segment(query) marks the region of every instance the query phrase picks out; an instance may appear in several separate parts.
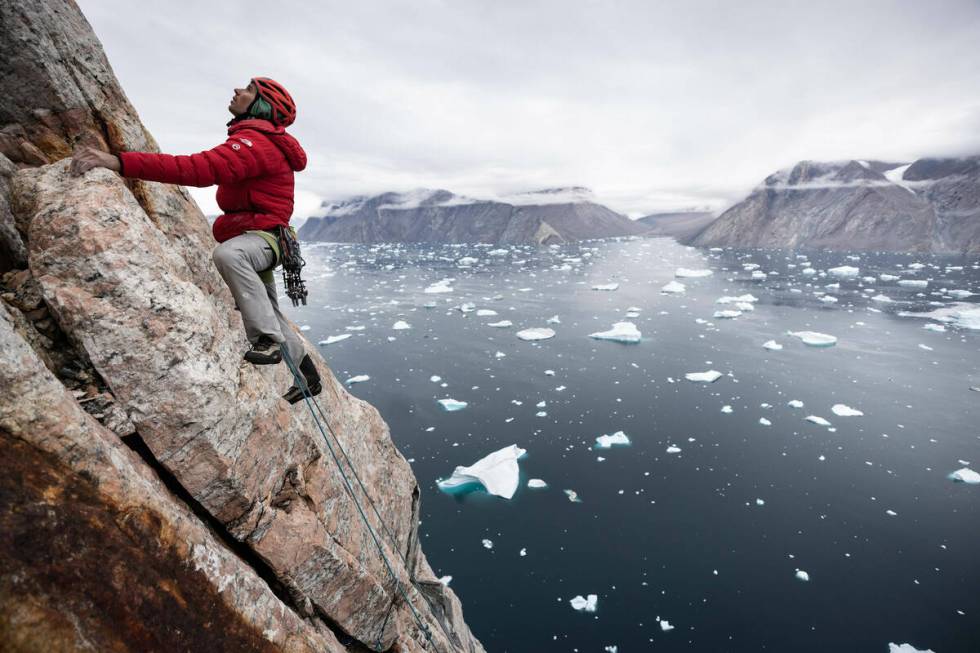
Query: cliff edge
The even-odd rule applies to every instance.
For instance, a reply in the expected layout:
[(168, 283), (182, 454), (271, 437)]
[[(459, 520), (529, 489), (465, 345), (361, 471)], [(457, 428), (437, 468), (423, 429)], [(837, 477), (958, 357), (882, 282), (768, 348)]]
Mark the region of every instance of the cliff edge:
[[(110, 151), (157, 149), (119, 86), (96, 38), (77, 6), (69, 1), (17, 0), (0, 4), (0, 92), (0, 267), (3, 283), (0, 311), (0, 454), (5, 472), (0, 483), (0, 638), (11, 651), (160, 651), (164, 650), (349, 651), (484, 651), (463, 620), (459, 599), (436, 578), (418, 544), (419, 489), (410, 467), (391, 441), (388, 427), (374, 408), (344, 391), (312, 344), (306, 344), (325, 381), (319, 401), (329, 432), (323, 434), (304, 404), (289, 405), (278, 397), (291, 380), (286, 366), (254, 367), (240, 360), (247, 341), (232, 299), (210, 262), (213, 241), (205, 218), (182, 188), (130, 180), (100, 168), (75, 179), (68, 174), (68, 158), (75, 147), (86, 143)], [(338, 447), (347, 454), (362, 483), (356, 483)], [(369, 529), (350, 494), (365, 508)], [(339, 473), (335, 452), (351, 484)]]

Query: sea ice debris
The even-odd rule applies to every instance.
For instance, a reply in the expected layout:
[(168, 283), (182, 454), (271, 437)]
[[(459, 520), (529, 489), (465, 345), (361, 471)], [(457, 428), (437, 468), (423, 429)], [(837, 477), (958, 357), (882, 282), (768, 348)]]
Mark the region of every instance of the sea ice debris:
[(452, 475), (447, 479), (438, 480), (437, 485), (442, 491), (451, 493), (466, 486), (481, 485), (488, 493), (508, 499), (512, 498), (518, 486), (519, 480), (519, 469), (518, 460), (527, 452), (515, 444), (503, 448), (488, 455), (469, 466), (457, 466)]

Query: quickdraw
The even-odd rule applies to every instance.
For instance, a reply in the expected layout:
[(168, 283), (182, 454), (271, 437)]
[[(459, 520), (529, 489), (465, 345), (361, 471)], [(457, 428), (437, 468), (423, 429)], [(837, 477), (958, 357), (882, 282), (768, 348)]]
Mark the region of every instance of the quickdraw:
[(277, 234), (279, 243), (281, 260), (283, 268), (283, 277), (286, 293), (291, 300), (294, 307), (307, 304), (308, 291), (301, 276), (302, 269), (305, 265), (305, 261), (301, 255), (299, 243), (295, 236), (295, 232), (288, 228), (280, 226)]

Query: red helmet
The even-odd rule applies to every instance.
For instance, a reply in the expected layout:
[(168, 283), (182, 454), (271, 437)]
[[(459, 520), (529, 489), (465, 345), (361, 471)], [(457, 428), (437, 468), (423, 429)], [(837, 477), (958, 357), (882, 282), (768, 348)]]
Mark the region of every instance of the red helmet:
[(277, 125), (288, 126), (294, 122), (296, 115), (296, 105), (288, 91), (280, 84), (274, 80), (264, 77), (256, 77), (251, 80), (255, 85), (258, 95), (271, 105), (273, 110), (272, 122)]

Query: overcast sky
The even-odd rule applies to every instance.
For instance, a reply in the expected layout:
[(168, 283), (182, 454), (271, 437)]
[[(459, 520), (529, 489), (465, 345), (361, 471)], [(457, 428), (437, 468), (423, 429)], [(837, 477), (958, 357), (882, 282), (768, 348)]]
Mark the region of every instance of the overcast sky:
[[(920, 156), (980, 153), (980, 0), (801, 2), (612, 1), (446, 0), (308, 2), (79, 0), (130, 100), (165, 152), (190, 154), (223, 142), (232, 89), (255, 76), (271, 76), (286, 85), (298, 103), (298, 118), (290, 130), (307, 149), (311, 165), (297, 177), (297, 217), (313, 214), (322, 199), (421, 187), (440, 188), (478, 197), (553, 186), (587, 185), (611, 208), (634, 215), (691, 207), (725, 208), (777, 169), (803, 159), (878, 159), (908, 162)], [(193, 191), (205, 213), (218, 213), (211, 189)]]

